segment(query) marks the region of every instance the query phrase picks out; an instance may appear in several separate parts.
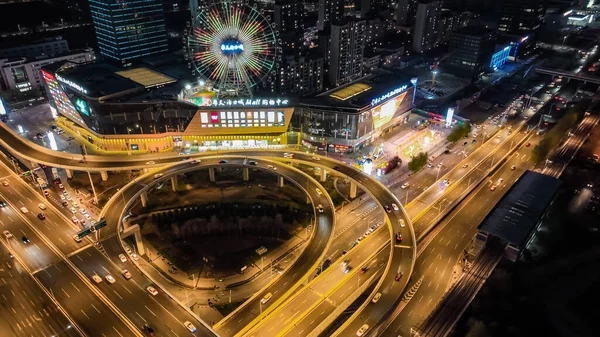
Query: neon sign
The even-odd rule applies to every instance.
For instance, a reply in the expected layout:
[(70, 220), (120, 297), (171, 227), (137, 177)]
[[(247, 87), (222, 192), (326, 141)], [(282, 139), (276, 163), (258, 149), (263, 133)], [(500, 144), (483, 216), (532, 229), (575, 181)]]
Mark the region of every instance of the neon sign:
[(397, 95), (398, 94), (404, 91), (408, 88), (408, 85), (404, 85), (391, 91), (379, 97), (372, 99), (371, 104), (371, 106), (374, 106), (387, 99)]
[(88, 115), (89, 115), (89, 111), (87, 107), (87, 105), (85, 101), (79, 98), (76, 98), (75, 102), (75, 106), (78, 111), (83, 114)]
[(224, 41), (220, 46), (220, 48), (222, 52), (227, 54), (232, 53), (240, 53), (244, 51), (244, 44), (238, 41)]
[(445, 124), (446, 126), (450, 126), (452, 123), (454, 112), (454, 108), (448, 108), (446, 116)]
[[(246, 106), (251, 107), (258, 106), (263, 107), (282, 106), (286, 106), (290, 103), (288, 99), (283, 99), (279, 98), (275, 99), (262, 99), (259, 98), (255, 99), (208, 99), (204, 100), (201, 106), (226, 107), (244, 107)], [(196, 103), (189, 99), (185, 100), (191, 103)]]
[(56, 79), (61, 82), (74, 89), (85, 94), (89, 93), (88, 92), (88, 91), (78, 84), (74, 82), (64, 78), (59, 75), (56, 75)]

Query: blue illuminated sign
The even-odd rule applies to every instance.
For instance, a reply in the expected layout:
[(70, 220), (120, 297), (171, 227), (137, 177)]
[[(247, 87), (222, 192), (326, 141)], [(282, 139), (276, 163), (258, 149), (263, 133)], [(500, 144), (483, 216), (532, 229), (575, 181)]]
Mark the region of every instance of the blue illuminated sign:
[(240, 53), (244, 51), (244, 44), (238, 41), (223, 41), (225, 42), (221, 43), (220, 48), (222, 52), (227, 54), (232, 53)]
[(76, 98), (75, 105), (76, 109), (81, 113), (89, 116), (89, 111), (87, 105), (87, 103), (83, 100), (79, 98)]
[(408, 85), (404, 85), (391, 91), (379, 97), (372, 99), (371, 104), (371, 106), (374, 106), (385, 100), (405, 91), (408, 87)]
[(507, 62), (508, 58), (510, 54), (511, 48), (510, 46), (505, 46), (505, 47), (494, 54), (492, 56), (490, 63), (490, 68), (494, 69), (495, 70)]

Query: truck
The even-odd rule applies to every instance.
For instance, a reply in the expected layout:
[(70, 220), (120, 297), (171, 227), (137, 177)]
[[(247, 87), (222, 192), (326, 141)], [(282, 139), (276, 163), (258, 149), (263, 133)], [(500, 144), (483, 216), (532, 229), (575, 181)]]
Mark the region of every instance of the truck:
[(389, 161), (387, 163), (381, 170), (381, 174), (387, 174), (399, 166), (402, 162), (402, 160), (397, 156), (396, 156)]

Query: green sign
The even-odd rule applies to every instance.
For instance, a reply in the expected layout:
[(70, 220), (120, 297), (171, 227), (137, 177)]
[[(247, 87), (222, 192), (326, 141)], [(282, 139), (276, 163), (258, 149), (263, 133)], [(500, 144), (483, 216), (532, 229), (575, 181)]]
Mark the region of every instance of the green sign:
[(94, 226), (94, 227), (97, 231), (99, 229), (107, 226), (107, 222), (106, 222), (105, 218), (103, 218), (99, 220)]
[(77, 234), (80, 240), (81, 239), (88, 235), (92, 233), (92, 228), (90, 227), (91, 228), (87, 228), (77, 233)]
[(94, 225), (87, 228), (81, 231), (77, 234), (80, 239), (102, 228), (107, 226), (107, 223), (104, 217), (96, 223)]

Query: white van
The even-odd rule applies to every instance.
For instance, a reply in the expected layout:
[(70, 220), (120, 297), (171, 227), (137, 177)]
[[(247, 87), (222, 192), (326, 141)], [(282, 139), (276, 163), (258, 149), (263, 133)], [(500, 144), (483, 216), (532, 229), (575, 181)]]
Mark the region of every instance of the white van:
[(261, 304), (266, 304), (272, 297), (272, 293), (269, 293), (265, 295), (266, 296), (261, 299)]

